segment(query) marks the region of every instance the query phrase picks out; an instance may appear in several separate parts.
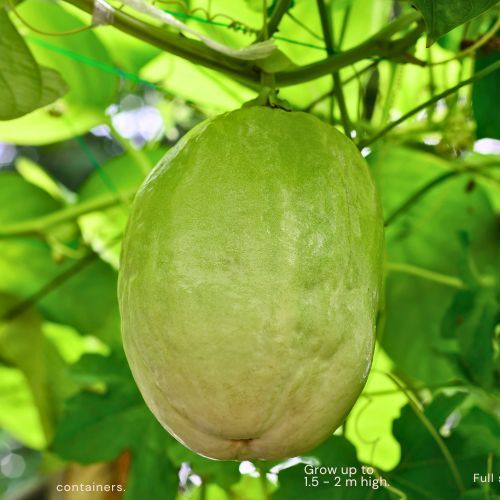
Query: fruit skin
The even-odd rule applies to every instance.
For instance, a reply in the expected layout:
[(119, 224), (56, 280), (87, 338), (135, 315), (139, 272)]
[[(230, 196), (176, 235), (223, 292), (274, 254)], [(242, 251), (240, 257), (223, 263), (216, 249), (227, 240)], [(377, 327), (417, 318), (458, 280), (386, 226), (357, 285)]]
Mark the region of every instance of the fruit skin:
[(378, 197), (365, 161), (350, 140), (333, 128), (308, 114), (254, 107), (228, 113), (200, 124), (161, 160), (144, 183), (135, 199), (125, 237), (119, 283), (119, 298), (124, 346), (131, 370), (148, 406), (165, 428), (183, 444), (202, 455), (217, 459), (277, 459), (304, 453), (323, 441), (340, 425), (364, 386), (373, 355), (375, 322), (382, 272), (383, 223)]

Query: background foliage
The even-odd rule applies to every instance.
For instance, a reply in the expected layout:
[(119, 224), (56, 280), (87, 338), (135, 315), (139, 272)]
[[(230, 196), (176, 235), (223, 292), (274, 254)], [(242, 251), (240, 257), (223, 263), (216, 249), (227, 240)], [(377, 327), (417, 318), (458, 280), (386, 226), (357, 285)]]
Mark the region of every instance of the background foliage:
[[(500, 115), (496, 110), (499, 88), (499, 6), (491, 0), (417, 0), (413, 2), (384, 0), (279, 1), (243, 0), (183, 0), (156, 4), (200, 33), (234, 49), (262, 39), (263, 13), (278, 50), (265, 59), (244, 61), (212, 52), (208, 47), (125, 7), (109, 18), (90, 1), (0, 0), (0, 441), (0, 491), (8, 498), (55, 498), (55, 483), (124, 484), (126, 499), (366, 499), (491, 499), (500, 494), (500, 483), (474, 483), (473, 474), (500, 473), (498, 320)], [(272, 75), (290, 109), (311, 112), (350, 134), (366, 157), (381, 194), (387, 226), (385, 299), (380, 312), (375, 364), (364, 391), (342, 429), (302, 460), (330, 466), (370, 466), (390, 484), (384, 488), (305, 486), (303, 463), (297, 459), (283, 464), (215, 462), (197, 456), (172, 439), (149, 413), (132, 379), (121, 346), (116, 291), (120, 243), (132, 197), (147, 173), (179, 137), (204, 118), (232, 109), (258, 96), (261, 82), (272, 86)], [(122, 31), (132, 24), (134, 37)]]

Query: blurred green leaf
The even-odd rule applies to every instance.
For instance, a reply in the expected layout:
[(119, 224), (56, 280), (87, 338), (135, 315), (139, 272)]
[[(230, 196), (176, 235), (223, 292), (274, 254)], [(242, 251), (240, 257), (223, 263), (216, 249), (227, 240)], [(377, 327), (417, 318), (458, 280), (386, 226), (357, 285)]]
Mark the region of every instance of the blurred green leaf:
[[(143, 67), (140, 74), (142, 78), (158, 83), (170, 93), (180, 97), (205, 109), (211, 113), (231, 110), (240, 107), (242, 103), (255, 97), (256, 93), (230, 78), (209, 69), (195, 65), (167, 53), (163, 53)], [(204, 92), (199, 92), (202, 87)]]
[[(82, 334), (94, 335), (111, 342), (116, 342), (119, 337), (119, 316), (116, 295), (116, 271), (96, 257), (60, 284), (57, 278), (79, 264), (77, 259), (67, 257), (61, 262), (56, 262), (53, 257), (51, 248), (47, 243), (36, 237), (17, 237), (2, 240), (0, 247), (0, 273), (2, 277), (2, 289), (18, 297), (20, 301), (27, 300), (43, 288), (46, 292), (37, 300), (36, 307), (49, 320), (73, 326)], [(60, 203), (43, 191), (14, 173), (1, 173), (0, 178), (0, 225), (5, 225), (36, 217), (51, 212), (61, 207)]]
[(118, 30), (111, 26), (107, 26), (103, 25), (95, 32), (97, 36), (105, 46), (108, 52), (117, 68), (117, 72), (124, 70), (137, 76), (141, 68), (151, 60), (161, 53), (160, 49)]
[[(107, 243), (118, 234), (124, 231), (129, 211), (127, 202), (123, 202), (117, 206), (104, 210), (83, 215), (78, 220), (84, 238), (101, 257), (117, 270), (121, 248), (121, 243), (108, 247)], [(106, 163), (98, 170), (92, 173), (82, 185), (78, 194), (80, 201), (86, 201), (110, 192), (115, 193), (118, 198), (122, 193), (133, 188), (138, 188), (143, 181), (145, 174), (127, 154), (113, 159)], [(166, 152), (166, 148), (158, 148), (151, 151), (143, 152), (154, 166), (163, 156)]]
[(272, 493), (277, 489), (275, 485), (268, 480), (263, 481), (261, 477), (256, 477), (248, 475), (240, 475), (240, 481), (232, 486), (230, 490), (231, 498), (238, 500), (261, 500)]
[[(412, 266), (454, 277), (460, 277), (463, 251), (458, 235), (464, 232), (469, 235), (471, 242), (471, 254), (480, 270), (500, 270), (498, 251), (499, 238), (495, 214), (483, 189), (478, 184), (472, 190), (468, 188), (470, 176), (458, 176), (437, 186), (428, 192), (386, 229), (387, 258), (389, 262)], [(441, 383), (461, 377), (461, 373), (446, 354), (457, 342), (441, 337), (441, 322), (457, 290), (452, 287), (418, 276), (401, 272), (389, 272), (386, 283), (385, 328), (380, 334), (381, 344), (404, 375), (417, 378), (429, 384)], [(386, 146), (375, 151), (368, 159), (380, 190), (386, 219), (412, 195), (440, 175), (449, 171), (450, 167), (446, 162), (431, 155), (408, 149)]]
[(19, 174), (10, 172), (1, 172), (0, 177), (0, 224), (5, 225), (32, 218), (39, 215), (43, 215), (54, 211), (61, 207), (61, 203), (50, 196), (44, 191), (23, 179)]
[[(497, 71), (489, 76), (475, 83), (473, 87), (472, 100), (473, 110), (477, 125), (476, 134), (478, 139), (488, 137), (500, 140), (500, 113), (491, 113), (491, 100), (493, 95), (495, 95), (500, 87), (500, 71)], [(500, 56), (498, 52), (492, 52), (491, 54), (485, 55), (479, 54), (475, 61), (475, 72), (482, 70), (487, 66), (500, 60)]]
[(427, 45), (429, 46), (438, 39), (442, 35), (450, 31), (454, 28), (478, 16), (496, 4), (498, 0), (455, 0), (453, 3), (446, 0), (413, 0), (413, 3), (422, 14), (427, 25), (428, 39)]
[(52, 102), (66, 93), (68, 88), (58, 73), (51, 69), (40, 67), (37, 63), (23, 39), (19, 34), (4, 10), (0, 10), (0, 100), (3, 104), (0, 108), (0, 120), (10, 120), (28, 114), (34, 110)]
[(79, 360), (84, 353), (93, 353), (105, 355), (110, 351), (107, 346), (94, 336), (83, 336), (75, 329), (67, 325), (45, 321), (42, 325), (43, 334), (52, 342), (66, 363), (71, 364)]

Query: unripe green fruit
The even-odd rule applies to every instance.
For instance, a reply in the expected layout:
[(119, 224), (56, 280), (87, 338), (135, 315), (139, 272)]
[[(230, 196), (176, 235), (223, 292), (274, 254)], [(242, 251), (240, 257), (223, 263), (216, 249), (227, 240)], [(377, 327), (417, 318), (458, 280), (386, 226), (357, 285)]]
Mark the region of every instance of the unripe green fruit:
[(362, 390), (373, 356), (375, 319), (381, 282), (383, 226), (377, 195), (366, 164), (352, 142), (332, 127), (307, 114), (254, 107), (225, 114), (198, 126), (162, 159), (140, 189), (133, 206), (123, 246), (119, 291), (124, 347), (134, 376), (148, 406), (167, 430), (188, 447), (205, 456), (220, 459), (278, 459), (306, 452), (328, 437), (340, 425)]

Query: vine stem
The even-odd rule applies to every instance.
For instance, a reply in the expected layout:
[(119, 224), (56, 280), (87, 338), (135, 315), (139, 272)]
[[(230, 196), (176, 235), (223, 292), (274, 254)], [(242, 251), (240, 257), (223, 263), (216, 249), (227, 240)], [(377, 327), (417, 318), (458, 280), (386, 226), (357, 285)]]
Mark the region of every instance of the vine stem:
[(267, 7), (264, 12), (265, 22), (265, 32), (264, 28), (255, 41), (258, 42), (266, 40), (274, 34), (278, 29), (280, 23), (283, 17), (286, 13), (290, 5), (291, 0), (278, 0), (275, 5), (271, 17), (267, 21)]
[(73, 220), (85, 214), (106, 209), (120, 204), (125, 200), (129, 201), (135, 196), (136, 188), (122, 192), (119, 196), (114, 194), (97, 197), (94, 199), (76, 204), (55, 212), (33, 219), (26, 220), (21, 222), (0, 227), (0, 238), (6, 238), (33, 235), (43, 235), (46, 231), (52, 227), (70, 220)]
[[(345, 86), (352, 81), (359, 78), (361, 75), (377, 66), (379, 63), (378, 61), (374, 61), (357, 72), (354, 68), (354, 74), (347, 78), (342, 82), (342, 86)], [(305, 107), (300, 110), (309, 113), (314, 107), (325, 99), (332, 95), (332, 90), (328, 90), (328, 91), (318, 97)]]
[(262, 35), (263, 41), (267, 41), (269, 38), (269, 34), (267, 18), (267, 11), (268, 9), (267, 0), (262, 0), (263, 4), (263, 14), (262, 12), (263, 18)]
[(500, 61), (497, 61), (478, 72), (471, 77), (459, 83), (453, 87), (433, 97), (405, 114), (398, 119), (392, 122), (369, 139), (360, 142), (358, 146), (361, 149), (372, 144), (387, 134), (393, 129), (414, 115), (443, 99), (455, 93), (462, 88), (486, 77), (500, 68)]
[[(288, 71), (276, 72), (276, 86), (283, 87), (313, 80), (365, 59), (373, 57), (392, 58), (402, 54), (419, 38), (423, 31), (423, 22), (420, 14), (415, 12), (398, 18), (366, 41), (348, 50), (318, 61)], [(211, 49), (199, 41), (181, 36), (136, 18), (114, 8), (111, 24), (117, 29), (154, 46), (195, 63), (223, 73), (253, 88), (260, 83), (260, 70), (250, 61), (243, 61)], [(281, 18), (277, 15), (286, 12), (285, 1), (278, 2), (268, 24), (269, 33), (273, 33)], [(94, 0), (63, 0), (91, 15), (94, 11)], [(414, 30), (399, 40), (391, 41), (390, 37), (418, 21), (418, 25)]]
[(465, 283), (460, 279), (455, 277), (443, 274), (416, 266), (404, 263), (388, 262), (385, 266), (386, 270), (390, 272), (397, 272), (412, 275), (418, 277), (447, 286), (459, 289), (465, 289), (466, 287)]
[[(411, 13), (397, 19), (364, 42), (348, 50), (332, 55), (325, 59), (305, 65), (295, 69), (276, 73), (276, 79), (278, 86), (282, 87), (306, 82), (332, 73), (361, 60), (377, 57), (390, 59), (401, 55), (418, 40), (423, 31), (424, 26), (419, 13)], [(389, 40), (393, 35), (406, 28), (418, 21), (417, 27), (405, 36), (395, 41)]]
[[(339, 108), (343, 127), (346, 135), (350, 138), (352, 128), (348, 113), (344, 95), (339, 70), (332, 72), (333, 86), (333, 92), (336, 98)], [(328, 56), (332, 56), (335, 52), (334, 47), (332, 30), (330, 17), (324, 0), (317, 0), (317, 5), (320, 17), (324, 40)], [(331, 120), (333, 123), (333, 115)]]
[(417, 417), (430, 434), (442, 453), (455, 481), (457, 488), (462, 495), (465, 491), (465, 488), (454, 459), (440, 434), (424, 413), (422, 405), (414, 399), (407, 389), (400, 380), (391, 373), (376, 371), (376, 373), (382, 374), (388, 377), (405, 395), (412, 409)]
[[(461, 382), (457, 381), (455, 382), (451, 381), (446, 383), (438, 384), (431, 384), (423, 386), (418, 386), (414, 388), (418, 392), (426, 390), (453, 389), (467, 389), (467, 386)], [(401, 388), (397, 388), (393, 389), (390, 389), (374, 391), (367, 391), (362, 393), (360, 397), (366, 397), (368, 398), (380, 396), (385, 396), (389, 395), (398, 394), (402, 392)]]
[[(167, 30), (143, 21), (117, 9), (113, 9), (113, 16), (110, 24), (122, 31), (136, 38), (190, 61), (221, 72), (250, 85), (255, 85), (259, 80), (258, 72), (249, 67), (249, 63), (215, 51), (197, 40), (181, 36)], [(92, 15), (94, 11), (94, 0), (64, 0), (68, 3)]]

